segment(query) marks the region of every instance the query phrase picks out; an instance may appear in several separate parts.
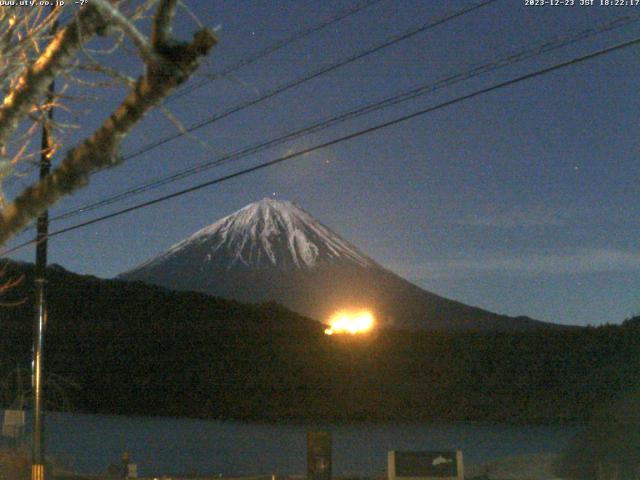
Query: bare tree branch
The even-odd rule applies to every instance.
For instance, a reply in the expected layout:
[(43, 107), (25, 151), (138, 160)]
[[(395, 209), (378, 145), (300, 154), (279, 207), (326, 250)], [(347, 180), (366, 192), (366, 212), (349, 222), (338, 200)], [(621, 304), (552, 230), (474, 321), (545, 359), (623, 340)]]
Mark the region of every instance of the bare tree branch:
[[(99, 129), (78, 146), (69, 151), (61, 163), (49, 176), (24, 190), (13, 202), (0, 212), (0, 245), (28, 225), (31, 221), (61, 198), (86, 185), (90, 174), (98, 170), (119, 164), (122, 160), (118, 153), (121, 142), (150, 109), (156, 106), (178, 86), (190, 77), (217, 41), (213, 33), (207, 29), (200, 30), (195, 34), (192, 42), (179, 42), (172, 38), (170, 24), (176, 4), (175, 0), (163, 0), (156, 14), (152, 45), (159, 61), (147, 64), (146, 72), (137, 81), (135, 86)], [(68, 26), (51, 44), (26, 78), (25, 82), (29, 82), (33, 76), (43, 83), (42, 77), (51, 79), (71, 57), (71, 49), (75, 54), (80, 48), (77, 27), (74, 35), (70, 35)], [(8, 136), (2, 129), (9, 130), (5, 125), (8, 114), (2, 110), (11, 111), (15, 103), (24, 102), (24, 97), (32, 100), (39, 90), (34, 85), (23, 86), (19, 94), (12, 95), (0, 111), (0, 141), (4, 141)], [(82, 34), (88, 26), (93, 34), (100, 28), (104, 28), (103, 18), (94, 16), (82, 21)], [(20, 112), (13, 113), (16, 123)]]
[(54, 37), (40, 57), (30, 66), (26, 69), (19, 79), (15, 88), (6, 96), (0, 109), (0, 151), (5, 147), (10, 137), (18, 127), (19, 123), (27, 114), (39, 97), (45, 94), (50, 83), (64, 68), (79, 50), (82, 41), (86, 41), (100, 29), (104, 29), (107, 25), (101, 15), (93, 8), (83, 8), (76, 18), (72, 21)]
[(122, 30), (134, 43), (140, 51), (141, 55), (146, 62), (151, 63), (156, 62), (158, 59), (148, 40), (135, 26), (131, 21), (127, 18), (115, 7), (110, 2), (103, 0), (92, 0), (92, 5), (99, 10), (102, 14), (115, 23), (116, 27)]
[(169, 44), (172, 39), (172, 21), (174, 16), (178, 0), (162, 0), (154, 18), (154, 23), (151, 40), (155, 48), (161, 48)]

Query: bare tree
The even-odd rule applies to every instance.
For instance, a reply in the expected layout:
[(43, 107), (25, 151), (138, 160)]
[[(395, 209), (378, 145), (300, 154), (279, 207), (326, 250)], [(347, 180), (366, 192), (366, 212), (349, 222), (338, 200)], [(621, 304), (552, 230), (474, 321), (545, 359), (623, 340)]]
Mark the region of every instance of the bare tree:
[[(4, 96), (0, 109), (0, 182), (16, 172), (16, 166), (35, 155), (31, 148), (33, 137), (41, 124), (53, 130), (63, 126), (53, 124), (46, 113), (65, 98), (63, 93), (70, 78), (82, 82), (81, 69), (94, 71), (126, 86), (126, 92), (119, 103), (99, 127), (76, 145), (68, 149), (61, 160), (46, 179), (34, 182), (20, 193), (9, 203), (3, 203), (0, 212), (0, 245), (4, 243), (24, 228), (41, 213), (63, 197), (86, 185), (90, 175), (98, 170), (115, 166), (123, 161), (119, 149), (123, 140), (150, 110), (157, 106), (179, 85), (187, 80), (216, 43), (216, 38), (212, 31), (203, 27), (196, 31), (191, 41), (179, 41), (174, 37), (172, 27), (179, 0), (89, 0), (80, 8), (56, 7), (52, 10), (37, 8), (0, 7), (0, 83)], [(91, 53), (89, 46), (95, 37), (113, 37), (112, 51), (132, 46), (137, 54), (142, 72), (136, 79), (107, 66)], [(59, 78), (66, 80), (60, 94), (52, 97), (46, 93), (52, 81)], [(66, 12), (72, 12), (71, 16), (52, 36), (51, 27)], [(46, 155), (51, 156), (63, 147), (62, 142), (54, 141)], [(147, 24), (148, 34), (143, 28)]]

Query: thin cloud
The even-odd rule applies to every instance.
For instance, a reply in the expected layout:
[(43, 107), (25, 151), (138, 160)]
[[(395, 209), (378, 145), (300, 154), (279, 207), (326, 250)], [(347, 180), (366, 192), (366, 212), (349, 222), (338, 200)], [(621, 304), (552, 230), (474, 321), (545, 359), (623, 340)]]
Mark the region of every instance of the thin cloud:
[(494, 208), (489, 211), (472, 214), (456, 220), (453, 223), (460, 225), (494, 228), (503, 228), (507, 229), (512, 228), (557, 226), (562, 226), (567, 225), (570, 221), (576, 217), (577, 212), (573, 208), (567, 207), (551, 207), (540, 205), (534, 206), (520, 206), (502, 207)]
[(443, 259), (420, 265), (397, 265), (391, 269), (408, 278), (417, 279), (451, 277), (492, 274), (521, 275), (531, 276), (540, 275), (583, 274), (589, 273), (633, 271), (640, 270), (640, 252), (632, 252), (615, 249), (599, 248), (601, 249), (580, 249), (572, 252), (528, 254), (524, 255), (500, 255)]

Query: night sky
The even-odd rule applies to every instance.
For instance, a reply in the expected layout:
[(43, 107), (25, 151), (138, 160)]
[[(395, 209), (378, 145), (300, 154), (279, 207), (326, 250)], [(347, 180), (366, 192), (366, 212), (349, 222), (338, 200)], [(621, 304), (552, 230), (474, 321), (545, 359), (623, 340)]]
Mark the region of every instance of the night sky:
[[(273, 167), (53, 238), (49, 244), (50, 261), (71, 270), (109, 278), (140, 263), (215, 220), (265, 196), (291, 200), (385, 266), (422, 287), (443, 296), (500, 313), (576, 325), (615, 323), (640, 312), (640, 253), (638, 249), (640, 148), (638, 131), (640, 47), (631, 47), (487, 94)], [(620, 16), (640, 15), (640, 6), (525, 6), (525, 0), (501, 0), (383, 50), (194, 132), (197, 139), (184, 137), (135, 158), (117, 168), (95, 175), (86, 189), (54, 207), (54, 215), (358, 107), (507, 56), (511, 52), (606, 23)], [(166, 104), (166, 108), (188, 126), (295, 79), (477, 1), (383, 0), (259, 61)], [(333, 127), (92, 212), (51, 224), (52, 231), (245, 168), (457, 97), (500, 82), (640, 36), (640, 21), (626, 26)], [(358, 4), (352, 1), (188, 0), (188, 5), (203, 24), (219, 27), (220, 43), (196, 78), (195, 84), (275, 43)], [(67, 140), (72, 143), (98, 126), (123, 90), (103, 89), (94, 92), (99, 98), (72, 104), (72, 114), (82, 125)], [(125, 143), (125, 154), (177, 130), (160, 112), (149, 116)], [(139, 66), (132, 56), (120, 55), (107, 61), (134, 74)], [(198, 28), (183, 10), (175, 30), (185, 36)], [(33, 261), (32, 246), (11, 257)], [(11, 184), (10, 194), (30, 180), (26, 176)], [(18, 237), (11, 245), (27, 240), (31, 232)]]

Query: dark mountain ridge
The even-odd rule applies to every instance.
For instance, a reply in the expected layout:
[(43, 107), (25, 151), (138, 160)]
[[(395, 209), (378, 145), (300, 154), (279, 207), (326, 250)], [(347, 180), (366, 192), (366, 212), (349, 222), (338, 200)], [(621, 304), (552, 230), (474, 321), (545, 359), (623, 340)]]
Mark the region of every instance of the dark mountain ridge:
[[(58, 267), (48, 269), (49, 316), (45, 346), (45, 380), (52, 374), (67, 381), (69, 402), (80, 412), (179, 416), (260, 421), (352, 422), (357, 421), (494, 421), (514, 423), (581, 421), (620, 392), (640, 386), (640, 329), (632, 326), (573, 329), (543, 329), (521, 332), (429, 332), (386, 329), (365, 337), (323, 335), (324, 326), (275, 304), (249, 305), (192, 292), (174, 292), (157, 286), (77, 275)], [(32, 302), (33, 266), (26, 264), (11, 264), (5, 279), (25, 275), (23, 283), (2, 295), (4, 304), (27, 299), (18, 306), (0, 308), (0, 368), (30, 365), (34, 307)]]

